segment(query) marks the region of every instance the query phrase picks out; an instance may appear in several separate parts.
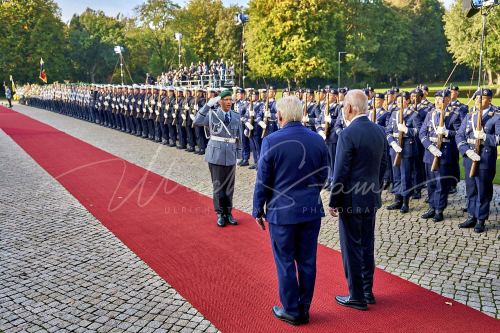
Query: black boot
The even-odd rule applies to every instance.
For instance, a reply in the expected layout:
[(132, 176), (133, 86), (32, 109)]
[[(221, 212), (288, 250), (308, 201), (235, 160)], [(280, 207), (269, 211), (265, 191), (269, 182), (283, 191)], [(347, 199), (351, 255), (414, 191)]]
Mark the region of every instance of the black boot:
[(419, 200), (417, 199), (421, 199), (421, 191), (419, 190), (415, 190), (412, 196), (412, 199)]
[(481, 233), (485, 231), (485, 220), (478, 220), (478, 223), (476, 224), (474, 228), (474, 232), (479, 233)]
[(247, 159), (243, 159), (240, 164), (240, 166), (249, 166), (249, 163)]
[(433, 217), (433, 221), (436, 222), (440, 222), (444, 220), (443, 211), (441, 210), (436, 210), (435, 216)]
[(429, 208), (427, 212), (422, 215), (421, 218), (427, 219), (432, 218), (435, 216), (436, 212), (433, 208)]
[(409, 197), (404, 197), (403, 199), (403, 203), (401, 207), (400, 212), (404, 214), (409, 212)]
[(223, 215), (221, 214), (217, 214), (217, 225), (220, 227), (225, 227), (226, 223), (226, 221)]
[(402, 197), (399, 195), (397, 195), (396, 194), (394, 203), (388, 206), (387, 207), (388, 210), (393, 210), (400, 209), (402, 205)]
[(472, 228), (476, 225), (477, 221), (478, 220), (474, 217), (469, 215), (469, 216), (466, 221), (465, 221), (457, 226), (460, 228)]
[(231, 213), (230, 213), (225, 216), (226, 218), (226, 222), (232, 225), (236, 225), (238, 224), (236, 219), (233, 217)]

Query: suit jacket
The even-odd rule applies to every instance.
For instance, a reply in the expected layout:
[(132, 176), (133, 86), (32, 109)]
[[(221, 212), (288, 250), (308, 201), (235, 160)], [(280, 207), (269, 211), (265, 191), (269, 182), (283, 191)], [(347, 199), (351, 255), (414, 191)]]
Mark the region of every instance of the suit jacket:
[[(236, 165), (237, 159), (241, 159), (240, 122), (240, 115), (232, 110), (230, 112), (230, 122), (226, 126), (229, 131), (229, 134), (223, 125), (222, 126), (225, 117), (224, 112), (220, 107), (215, 110), (211, 110), (206, 103), (198, 112), (194, 121), (194, 126), (208, 126), (210, 131), (211, 138), (208, 142), (205, 152), (205, 161), (212, 164), (225, 166)], [(231, 139), (236, 139), (235, 143), (216, 141), (212, 139), (212, 137), (219, 137)]]
[(259, 217), (265, 214), (268, 222), (281, 225), (314, 221), (325, 216), (320, 196), (320, 192), (328, 176), (327, 148), (321, 136), (305, 127), (299, 122), (292, 122), (287, 124), (281, 129), (264, 138), (261, 149), (253, 200), (253, 217)]
[(365, 115), (356, 119), (340, 133), (337, 146), (332, 189), (329, 206), (336, 208), (344, 212), (357, 214), (374, 212), (381, 207), (381, 188), (387, 160), (387, 142), (383, 131), (380, 126), (370, 121)]

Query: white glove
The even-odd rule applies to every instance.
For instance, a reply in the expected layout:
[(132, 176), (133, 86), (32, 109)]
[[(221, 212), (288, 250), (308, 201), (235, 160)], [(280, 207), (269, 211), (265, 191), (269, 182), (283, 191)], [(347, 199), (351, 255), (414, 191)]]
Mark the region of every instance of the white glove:
[(218, 103), (221, 98), (219, 97), (221, 96), (216, 96), (218, 97), (214, 97), (210, 99), (207, 103), (207, 104), (209, 107), (213, 107), (216, 103)]
[(309, 118), (307, 114), (306, 116), (303, 116), (302, 121), (304, 123), (308, 123), (309, 122)]
[(246, 122), (245, 125), (249, 130), (253, 130), (254, 128), (254, 127), (250, 122)]
[(466, 151), (467, 158), (468, 156), (472, 161), (476, 161), (476, 162), (480, 161), (480, 157), (477, 153), (470, 149)]
[(391, 146), (396, 153), (400, 153), (402, 152), (402, 148), (394, 141), (392, 143), (391, 141)]
[(436, 134), (439, 135), (445, 135), (443, 136), (448, 137), (449, 131), (450, 130), (448, 130), (443, 126), (444, 127), (438, 126), (436, 130)]
[(323, 139), (324, 140), (326, 140), (326, 133), (325, 135), (324, 131), (321, 130), (317, 132)]
[(330, 117), (329, 115), (325, 117), (325, 123), (331, 123), (332, 120), (331, 115)]
[(270, 118), (271, 116), (271, 112), (270, 111), (266, 111), (264, 114), (265, 119), (266, 118)]
[(484, 131), (485, 130), (478, 131), (474, 130), (474, 135), (475, 139), (478, 139), (482, 140), (486, 139), (486, 135)]
[(434, 145), (430, 145), (428, 148), (428, 149), (432, 155), (434, 155), (436, 157), (440, 157), (442, 156), (442, 152), (435, 146)]
[(264, 121), (259, 121), (258, 124), (261, 128), (265, 129), (267, 126)]
[(399, 124), (399, 122), (397, 125), (398, 131), (402, 132), (406, 134), (408, 133), (408, 129), (406, 125), (403, 123)]
[(192, 121), (195, 121), (195, 116), (192, 114), (189, 115)]

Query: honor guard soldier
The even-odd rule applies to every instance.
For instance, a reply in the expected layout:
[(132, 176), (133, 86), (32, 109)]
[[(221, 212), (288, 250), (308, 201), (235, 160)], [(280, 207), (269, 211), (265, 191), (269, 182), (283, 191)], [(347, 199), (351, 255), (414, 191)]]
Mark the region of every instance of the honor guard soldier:
[[(194, 122), (195, 126), (208, 126), (210, 134), (210, 139), (206, 148), (205, 161), (209, 163), (209, 168), (213, 185), (213, 196), (214, 208), (217, 215), (217, 225), (222, 228), (228, 223), (235, 226), (237, 222), (232, 215), (232, 204), (234, 189), (236, 168), (236, 163), (237, 159), (241, 158), (240, 129), (240, 115), (231, 110), (232, 99), (230, 90), (224, 90), (219, 97), (215, 97), (209, 100), (199, 111)], [(218, 101), (220, 105), (216, 110), (211, 109)]]
[(133, 91), (131, 95), (129, 106), (129, 119), (131, 130), (131, 134), (137, 136), (138, 129), (136, 120), (137, 116), (138, 101), (140, 92), (139, 86), (135, 84), (134, 83), (132, 87)]
[[(195, 150), (195, 154), (204, 155), (208, 140), (205, 134), (205, 128), (201, 127), (195, 126), (193, 120), (193, 125), (195, 130), (196, 142), (198, 150)], [(195, 120), (199, 111), (206, 103), (206, 90), (200, 87), (196, 92), (197, 99), (195, 100), (193, 113)]]
[[(468, 112), (468, 106), (462, 103), (458, 100), (459, 92), (459, 86), (450, 86), (451, 96), (451, 100), (449, 106), (454, 115), (458, 112), (460, 119), (460, 123), (457, 128), (453, 129), (457, 132), (460, 127), (461, 123), (466, 116)], [(453, 177), (456, 179), (452, 179), (452, 183), (450, 187), (450, 195), (457, 192), (456, 188), (460, 178), (459, 154), (457, 154), (457, 157), (453, 164)]]
[(142, 137), (143, 131), (143, 124), (142, 120), (143, 116), (143, 111), (145, 107), (146, 91), (146, 87), (143, 85), (140, 86), (140, 91), (136, 101), (137, 105), (135, 122), (136, 126), (136, 136), (141, 137)]
[(261, 128), (258, 124), (256, 120), (259, 113), (263, 104), (261, 96), (266, 89), (259, 89), (259, 91), (252, 91), (250, 98), (251, 98), (251, 104), (249, 109), (248, 118), (249, 119), (245, 124), (247, 128), (246, 132), (249, 138), (251, 151), (253, 155), (254, 163), (253, 165), (249, 166), (249, 169), (256, 169), (257, 165), (260, 155), (261, 144), (262, 138), (261, 139), (262, 132)]
[(428, 108), (434, 108), (434, 104), (431, 103), (427, 98), (427, 97), (429, 94), (429, 89), (427, 85), (419, 85), (418, 89), (422, 90), (423, 94), (422, 102), (422, 105)]
[(327, 88), (325, 102), (321, 107), (321, 111), (317, 119), (316, 126), (317, 133), (324, 138), (328, 151), (328, 164), (329, 168), (327, 181), (324, 187), (329, 188), (333, 179), (333, 173), (335, 162), (336, 145), (337, 145), (338, 136), (334, 129), (335, 124), (339, 115), (341, 107), (338, 103), (338, 90), (331, 88)]
[(193, 124), (194, 119), (193, 112), (194, 105), (196, 92), (192, 87), (191, 89), (187, 89), (186, 93), (187, 93), (183, 112), (186, 116), (186, 120), (185, 122), (186, 126), (187, 142), (187, 151), (195, 153), (195, 149), (196, 141), (195, 132)]
[[(385, 131), (388, 121), (390, 117), (391, 113), (384, 108), (384, 104), (387, 96), (383, 93), (373, 93), (372, 104), (375, 106), (369, 111), (368, 117), (371, 121), (376, 123)], [(383, 181), (384, 179), (383, 189), (387, 189), (392, 182), (392, 168), (390, 162), (390, 150), (388, 145), (387, 147), (387, 152), (386, 156), (387, 166), (386, 165)]]
[(169, 144), (167, 144), (171, 147), (176, 147), (177, 143), (177, 119), (176, 121), (178, 106), (177, 100), (178, 92), (175, 87), (171, 86), (169, 89), (169, 94), (170, 98), (169, 103), (169, 108), (166, 120), (168, 128), (169, 134)]
[(456, 140), (460, 154), (464, 157), (463, 161), (465, 170), (465, 177), (467, 198), (468, 202), (467, 207), (468, 216), (467, 220), (459, 225), (460, 228), (470, 228), (474, 227), (474, 231), (478, 233), (484, 232), (485, 228), (485, 221), (489, 218), (490, 203), (493, 197), (493, 182), (496, 172), (497, 148), (500, 141), (500, 114), (497, 108), (491, 104), (493, 94), (491, 89), (484, 88), (477, 90), (474, 95), (475, 99), (475, 106), (472, 111), (464, 118), (460, 128), (456, 136)]
[(449, 189), (453, 182), (453, 163), (458, 157), (458, 152), (455, 141), (455, 128), (460, 127), (460, 117), (458, 111), (449, 111), (450, 94), (450, 90), (442, 90), (435, 93), (435, 108), (428, 113), (419, 132), (419, 136), (425, 150), (423, 161), (424, 160), (427, 179), (427, 188), (429, 199), (429, 210), (421, 216), (426, 219), (433, 218), (434, 222), (444, 221), (443, 212), (447, 206), (448, 200)]
[[(421, 190), (425, 187), (426, 175), (425, 167), (423, 162), (425, 150), (420, 140), (416, 140), (417, 154), (414, 160), (413, 174), (413, 178), (414, 190), (412, 197), (414, 199), (421, 199)], [(420, 127), (423, 123), (428, 113), (431, 109), (430, 106), (424, 105), (423, 100), (424, 95), (422, 90), (417, 88), (411, 91), (411, 106), (416, 114), (415, 115), (416, 120), (415, 122), (418, 133), (420, 131)]]
[(180, 87), (177, 92), (178, 93), (177, 98), (177, 103), (176, 120), (177, 126), (178, 142), (177, 149), (187, 149), (187, 140), (186, 123), (184, 119), (185, 115), (185, 110), (183, 109), (185, 97), (184, 93), (185, 89)]
[(390, 152), (393, 169), (393, 192), (395, 195), (395, 202), (386, 208), (392, 210), (400, 209), (401, 214), (409, 212), (409, 200), (414, 186), (412, 178), (414, 160), (417, 154), (416, 141), (418, 137), (417, 129), (421, 126), (417, 122), (417, 113), (412, 110), (409, 106), (410, 96), (409, 92), (401, 92), (398, 96), (396, 101), (398, 108), (392, 112), (386, 130), (387, 138), (388, 142), (391, 147)]
[(315, 102), (314, 99), (314, 91), (310, 89), (306, 89), (304, 93), (303, 102), (304, 108), (303, 125), (315, 132), (316, 132), (315, 124), (317, 112), (316, 111), (317, 107)]
[(278, 130), (277, 123), (275, 104), (275, 100), (274, 98), (277, 90), (273, 87), (269, 87), (264, 93), (263, 100), (263, 107), (261, 107), (259, 112), (256, 116), (256, 120), (259, 125), (262, 129), (261, 139), (270, 134)]
[(250, 150), (250, 141), (248, 137), (244, 135), (245, 129), (245, 123), (249, 120), (247, 119), (249, 102), (246, 99), (246, 91), (242, 88), (237, 88), (236, 93), (235, 112), (240, 113), (240, 131), (242, 150), (242, 158), (238, 164), (240, 166), (249, 166)]

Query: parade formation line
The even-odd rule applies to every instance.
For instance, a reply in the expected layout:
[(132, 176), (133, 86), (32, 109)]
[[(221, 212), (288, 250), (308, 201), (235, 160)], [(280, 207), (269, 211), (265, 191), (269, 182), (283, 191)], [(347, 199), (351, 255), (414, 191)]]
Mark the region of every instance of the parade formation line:
[(335, 304), (334, 295), (346, 294), (347, 289), (340, 253), (320, 244), (318, 252), (318, 275), (309, 326), (292, 327), (275, 319), (270, 308), (279, 302), (275, 268), (268, 234), (257, 227), (251, 216), (235, 209), (234, 215), (241, 223), (237, 226), (228, 226), (222, 229), (216, 226), (211, 199), (194, 191), (97, 148), (56, 129), (12, 110), (0, 107), (0, 128), (8, 135), (53, 177), (59, 181), (84, 207), (183, 296), (222, 332), (323, 332), (350, 331), (377, 332), (381, 331), (416, 332), (500, 332), (500, 322), (478, 311), (434, 293), (379, 269), (375, 273), (374, 293), (378, 301), (364, 313)]

